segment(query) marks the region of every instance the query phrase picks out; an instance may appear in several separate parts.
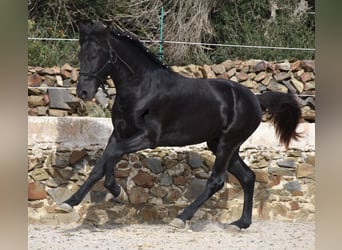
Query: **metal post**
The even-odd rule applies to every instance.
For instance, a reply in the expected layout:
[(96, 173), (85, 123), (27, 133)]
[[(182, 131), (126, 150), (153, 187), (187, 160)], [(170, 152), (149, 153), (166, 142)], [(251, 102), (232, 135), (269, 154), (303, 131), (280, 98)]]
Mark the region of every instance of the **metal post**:
[(160, 40), (159, 57), (160, 61), (163, 61), (163, 30), (164, 14), (164, 8), (162, 5), (161, 9), (160, 20)]

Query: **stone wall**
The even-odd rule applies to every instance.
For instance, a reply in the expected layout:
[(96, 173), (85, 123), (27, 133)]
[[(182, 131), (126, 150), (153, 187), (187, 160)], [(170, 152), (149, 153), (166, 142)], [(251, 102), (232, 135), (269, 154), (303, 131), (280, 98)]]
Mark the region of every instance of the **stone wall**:
[[(129, 202), (125, 204), (116, 203), (103, 186), (103, 179), (95, 185), (80, 205), (76, 206), (73, 212), (66, 214), (55, 211), (55, 205), (69, 197), (84, 182), (96, 160), (101, 156), (105, 144), (112, 130), (110, 119), (35, 117), (28, 117), (28, 214), (30, 223), (44, 223), (53, 224), (90, 221), (95, 224), (103, 224), (108, 222), (125, 223), (150, 222), (169, 222), (202, 191), (213, 167), (214, 157), (203, 144), (179, 148), (162, 148), (141, 151), (127, 155), (117, 164), (115, 174), (118, 182), (128, 194)], [(263, 122), (256, 132), (241, 146), (241, 156), (256, 174), (257, 180), (255, 190), (253, 213), (253, 220), (265, 219), (314, 221), (315, 215), (315, 147), (314, 124), (302, 123), (299, 129), (305, 135), (300, 141), (292, 143), (286, 152), (277, 142), (273, 127)], [(230, 222), (239, 217), (242, 211), (243, 193), (238, 181), (228, 173), (226, 185), (196, 213), (194, 220), (201, 219)]]
[[(255, 93), (261, 93), (267, 91), (272, 91), (291, 92), (299, 95), (298, 100), (302, 106), (303, 119), (309, 122), (315, 122), (315, 61), (301, 60), (274, 62), (269, 62), (261, 60), (235, 61), (228, 60), (220, 64), (199, 66), (195, 65), (190, 65), (182, 67), (172, 66), (171, 69), (185, 76), (195, 78), (220, 78), (229, 79), (240, 83), (248, 87)], [(79, 69), (71, 67), (68, 63), (61, 67), (55, 66), (50, 68), (34, 67), (28, 67), (28, 114), (32, 116), (84, 116), (109, 117), (112, 104), (115, 97), (115, 87), (112, 80), (108, 78), (106, 86), (111, 97), (109, 99), (100, 89), (95, 97), (94, 101), (82, 103), (76, 98), (76, 84), (78, 77)], [(55, 87), (49, 89), (46, 87)]]

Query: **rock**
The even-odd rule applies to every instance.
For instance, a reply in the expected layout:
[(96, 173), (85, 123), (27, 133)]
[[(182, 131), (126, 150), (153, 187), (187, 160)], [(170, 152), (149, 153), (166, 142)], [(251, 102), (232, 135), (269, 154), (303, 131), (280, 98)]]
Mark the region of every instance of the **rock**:
[(284, 61), (286, 62), (278, 63), (276, 65), (276, 69), (278, 69), (282, 71), (287, 71), (291, 70), (291, 65), (288, 61)]
[(267, 75), (267, 73), (262, 71), (263, 72), (259, 72), (255, 77), (254, 80), (257, 82), (259, 82), (263, 80)]
[(215, 73), (214, 73), (209, 65), (204, 65), (202, 68), (202, 73), (204, 78), (216, 78), (216, 77)]
[(102, 88), (101, 88), (96, 92), (95, 97), (97, 104), (99, 104), (101, 107), (106, 108), (107, 108), (109, 104), (109, 99), (108, 101), (107, 97)]
[(293, 61), (295, 62), (291, 63), (291, 69), (289, 70), (293, 71), (297, 71), (301, 69), (300, 64), (301, 66), (301, 61), (300, 60), (296, 60), (298, 61)]
[(253, 170), (256, 175), (256, 182), (264, 183), (268, 183), (269, 182), (268, 171), (266, 170), (254, 169), (256, 170)]
[(69, 63), (65, 63), (61, 68), (61, 73), (63, 74), (64, 71), (68, 71), (71, 72), (74, 68), (70, 66), (70, 64)]
[(188, 165), (192, 167), (192, 168), (196, 168), (201, 167), (203, 163), (203, 159), (202, 158), (198, 153), (194, 152), (192, 152), (192, 151), (188, 153), (187, 157), (187, 161)]
[(244, 81), (246, 81), (248, 78), (248, 74), (247, 74), (243, 72), (238, 72), (236, 75), (237, 78), (239, 82)]
[(301, 164), (299, 164), (296, 170), (296, 175), (298, 179), (301, 178), (308, 178), (315, 179), (315, 169), (311, 164), (303, 163)]
[(48, 92), (49, 97), (50, 101), (50, 108), (54, 109), (58, 109), (69, 110), (71, 109), (69, 105), (66, 103), (71, 102), (78, 102), (78, 99), (72, 95), (65, 89), (49, 89)]
[(213, 72), (217, 75), (219, 75), (225, 73), (226, 69), (224, 65), (220, 64), (216, 65), (214, 65), (211, 67)]
[(277, 163), (278, 166), (286, 168), (295, 168), (296, 166), (295, 160), (292, 158), (287, 158), (287, 159), (279, 161)]
[(133, 179), (134, 183), (139, 186), (147, 188), (151, 188), (154, 184), (154, 177), (149, 174), (148, 173), (141, 170), (133, 177)]
[(154, 174), (158, 174), (162, 172), (163, 168), (162, 167), (162, 162), (161, 158), (157, 157), (151, 157), (147, 158), (145, 162), (146, 162), (146, 167), (150, 169)]
[(32, 95), (28, 96), (28, 106), (32, 108), (33, 107), (41, 106), (45, 106), (45, 102), (43, 96), (39, 96)]
[(315, 61), (309, 60), (302, 60), (300, 65), (305, 71), (310, 72), (314, 72), (315, 70)]
[(58, 188), (54, 188), (47, 190), (47, 192), (54, 201), (58, 204), (63, 202), (69, 198), (70, 198), (73, 193), (67, 188), (65, 187), (56, 187)]
[(84, 150), (73, 150), (71, 154), (69, 160), (69, 164), (74, 164), (81, 160), (82, 159), (87, 155), (87, 152)]
[(167, 173), (171, 176), (175, 176), (183, 174), (183, 173), (185, 169), (185, 164), (181, 163), (178, 164), (171, 168), (167, 170)]
[(288, 91), (288, 89), (283, 85), (272, 79), (271, 80), (267, 86), (267, 90), (268, 89), (272, 91), (287, 93)]
[(49, 177), (49, 176), (45, 169), (43, 168), (36, 168), (28, 174), (36, 181), (43, 181), (48, 179)]
[(185, 186), (186, 182), (186, 178), (185, 180), (184, 176), (175, 176), (174, 178), (173, 176), (173, 181), (174, 185), (181, 186)]
[(273, 76), (274, 78), (277, 82), (280, 82), (287, 79), (291, 78), (291, 74), (287, 72), (280, 72), (278, 73)]
[(167, 173), (163, 173), (160, 178), (160, 185), (165, 186), (170, 186), (173, 182), (173, 180), (171, 176)]
[(39, 200), (44, 199), (47, 197), (47, 193), (46, 193), (44, 185), (38, 182), (30, 182), (32, 183), (28, 183), (28, 200)]
[(188, 185), (188, 188), (185, 193), (184, 196), (189, 200), (193, 200), (196, 198), (203, 192), (207, 182), (207, 180), (204, 180), (196, 178)]
[(313, 80), (315, 79), (313, 73), (311, 72), (304, 72), (304, 73), (300, 75), (300, 78), (302, 82), (310, 82), (308, 81)]
[(37, 115), (39, 116), (43, 116), (47, 115), (48, 107), (44, 106), (39, 106), (35, 109), (37, 110)]
[(293, 77), (292, 76), (291, 80), (290, 80), (292, 84), (296, 89), (298, 93), (302, 93), (304, 89), (304, 84), (300, 81)]
[(128, 194), (130, 203), (131, 203), (135, 205), (146, 203), (149, 197), (149, 193), (148, 189), (141, 187), (133, 187), (129, 193)]
[(39, 86), (42, 82), (42, 78), (39, 74), (35, 73), (31, 75), (30, 75), (27, 77), (28, 81), (28, 86), (32, 87), (37, 86)]
[(261, 71), (266, 71), (266, 70), (268, 67), (268, 63), (264, 61), (260, 61), (260, 62), (256, 64), (253, 68), (253, 71), (257, 73)]
[(65, 85), (63, 84), (63, 80), (61, 75), (56, 75), (56, 80), (57, 86), (63, 87), (61, 86)]
[(177, 188), (174, 187), (169, 190), (168, 191), (168, 192), (165, 198), (163, 199), (167, 202), (174, 202), (178, 200), (182, 195), (181, 191)]
[(248, 79), (245, 81), (241, 82), (241, 84), (248, 88), (253, 89), (255, 89), (257, 86), (256, 82), (252, 80)]
[(49, 110), (48, 108), (48, 112), (49, 116), (62, 117), (64, 117), (68, 115), (68, 111), (64, 110), (54, 109), (50, 108)]
[(294, 87), (293, 86), (290, 82), (289, 80), (285, 80), (281, 82), (287, 87), (289, 92), (295, 94), (297, 93), (297, 89)]
[(314, 90), (315, 88), (315, 81), (308, 81), (310, 82), (306, 82), (304, 86), (304, 89), (305, 91), (310, 90)]
[(290, 192), (297, 191), (301, 191), (301, 187), (300, 183), (296, 180), (294, 181), (288, 182), (283, 185), (284, 188)]
[(229, 78), (233, 77), (236, 73), (236, 68), (231, 68), (228, 72), (227, 70), (227, 74)]
[(150, 191), (153, 195), (158, 197), (161, 198), (165, 197), (168, 192), (168, 189), (164, 187), (160, 186), (155, 186), (153, 187), (152, 187)]

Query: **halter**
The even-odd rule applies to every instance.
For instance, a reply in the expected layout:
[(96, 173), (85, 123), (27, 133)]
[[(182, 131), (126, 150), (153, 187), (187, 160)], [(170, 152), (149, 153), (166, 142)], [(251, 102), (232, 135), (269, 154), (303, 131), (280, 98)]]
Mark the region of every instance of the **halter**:
[(116, 64), (118, 58), (126, 67), (127, 67), (132, 74), (134, 74), (134, 72), (130, 66), (123, 60), (111, 46), (108, 40), (109, 39), (106, 39), (107, 45), (109, 49), (109, 57), (105, 64), (96, 72), (95, 73), (85, 72), (79, 72), (79, 75), (83, 75), (92, 77), (97, 79), (100, 83), (100, 85), (107, 97), (109, 97), (110, 96), (107, 90), (104, 85), (105, 80), (106, 76), (104, 77), (101, 76), (102, 71), (104, 71), (108, 65), (110, 67), (115, 64)]

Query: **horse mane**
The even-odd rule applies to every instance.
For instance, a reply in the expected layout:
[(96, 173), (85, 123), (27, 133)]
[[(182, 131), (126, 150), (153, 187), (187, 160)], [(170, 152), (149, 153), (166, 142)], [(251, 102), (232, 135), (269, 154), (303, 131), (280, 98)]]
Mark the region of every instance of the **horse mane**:
[(157, 56), (148, 49), (138, 38), (134, 36), (130, 33), (126, 31), (120, 31), (113, 28), (111, 28), (111, 34), (112, 34), (117, 38), (126, 42), (128, 42), (144, 52), (150, 60), (151, 60), (158, 65), (166, 69), (169, 69), (169, 66), (160, 61)]

